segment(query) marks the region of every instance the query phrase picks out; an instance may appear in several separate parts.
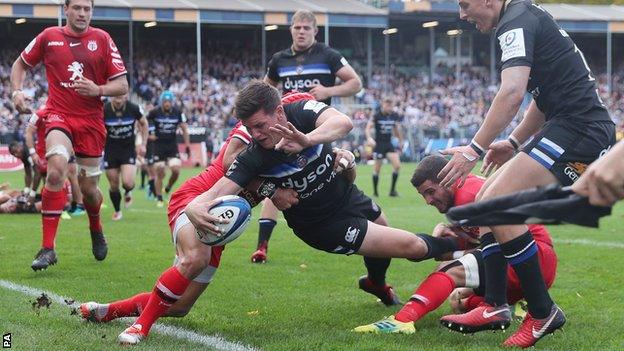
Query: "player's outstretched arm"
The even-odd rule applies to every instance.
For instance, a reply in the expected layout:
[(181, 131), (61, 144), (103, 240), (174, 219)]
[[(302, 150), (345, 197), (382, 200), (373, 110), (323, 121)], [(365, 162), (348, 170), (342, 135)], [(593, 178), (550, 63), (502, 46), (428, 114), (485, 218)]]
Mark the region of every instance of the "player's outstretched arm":
[(350, 118), (344, 114), (333, 108), (328, 108), (319, 115), (316, 121), (315, 128), (313, 131), (307, 134), (310, 141), (310, 145), (315, 145), (333, 142), (346, 136), (350, 132), (353, 127), (353, 124)]
[(474, 137), (470, 146), (463, 146), (455, 147), (441, 151), (442, 154), (453, 156), (449, 162), (437, 176), (443, 180), (439, 183), (446, 187), (452, 186), (457, 180), (461, 179), (460, 185), (462, 185), (468, 175), (477, 162), (480, 155), (485, 152), (498, 135), (507, 127), (518, 111), (525, 94), (531, 68), (527, 66), (514, 66), (503, 70), (501, 76), (501, 86), (492, 103), (483, 123)]
[(193, 225), (198, 230), (218, 236), (222, 234), (220, 228), (213, 223), (228, 223), (229, 221), (210, 214), (209, 210), (220, 202), (215, 200), (221, 196), (238, 194), (242, 188), (230, 179), (223, 177), (209, 190), (198, 196), (187, 205), (184, 211)]

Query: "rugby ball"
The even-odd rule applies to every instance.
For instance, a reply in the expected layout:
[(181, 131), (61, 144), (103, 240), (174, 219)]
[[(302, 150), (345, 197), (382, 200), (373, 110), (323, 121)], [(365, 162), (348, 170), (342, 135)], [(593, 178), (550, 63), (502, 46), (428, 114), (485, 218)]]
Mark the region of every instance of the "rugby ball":
[(223, 231), (220, 236), (196, 230), (198, 239), (203, 243), (210, 246), (222, 246), (238, 238), (245, 230), (250, 222), (251, 216), (251, 208), (248, 202), (244, 199), (235, 195), (228, 195), (217, 198), (221, 201), (207, 212), (213, 215), (221, 218), (229, 220), (229, 223), (216, 225)]

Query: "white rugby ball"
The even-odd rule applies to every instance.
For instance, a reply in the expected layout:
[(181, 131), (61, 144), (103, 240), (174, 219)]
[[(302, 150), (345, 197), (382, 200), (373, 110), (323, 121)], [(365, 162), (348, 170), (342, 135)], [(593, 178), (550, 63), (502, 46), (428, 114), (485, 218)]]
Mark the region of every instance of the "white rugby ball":
[(235, 195), (228, 195), (217, 198), (221, 201), (209, 210), (209, 213), (218, 217), (229, 220), (229, 223), (223, 224), (216, 224), (222, 231), (220, 236), (196, 230), (198, 239), (203, 243), (210, 246), (222, 246), (236, 239), (243, 233), (250, 222), (251, 216), (251, 208), (248, 202), (244, 199)]

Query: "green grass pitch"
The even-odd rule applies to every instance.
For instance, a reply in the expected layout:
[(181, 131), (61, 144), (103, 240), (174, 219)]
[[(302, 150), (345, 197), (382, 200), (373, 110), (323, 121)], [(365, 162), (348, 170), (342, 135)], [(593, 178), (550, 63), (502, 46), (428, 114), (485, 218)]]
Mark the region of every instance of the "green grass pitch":
[[(252, 223), (244, 235), (227, 247), (215, 279), (187, 317), (181, 319), (165, 318), (159, 322), (210, 336), (219, 335), (228, 340), (265, 350), (496, 350), (510, 333), (484, 333), (468, 336), (450, 332), (439, 325), (438, 318), (450, 310), (446, 304), (417, 323), (415, 335), (359, 335), (349, 331), (355, 326), (372, 322), (395, 313), (399, 308), (386, 308), (371, 296), (357, 289), (357, 278), (365, 273), (361, 257), (333, 255), (313, 250), (297, 239), (281, 218), (270, 243), (269, 262), (263, 265), (251, 265), (249, 258), (256, 245), (259, 208), (255, 209)], [(107, 181), (102, 176), (101, 183), (108, 207), (102, 210), (104, 228), (109, 242), (109, 255), (104, 262), (96, 262), (91, 253), (86, 216), (62, 220), (56, 242), (59, 263), (45, 271), (33, 272), (29, 266), (41, 242), (40, 215), (0, 215), (0, 280), (44, 290), (81, 301), (93, 300), (103, 302), (127, 297), (151, 289), (160, 273), (171, 265), (174, 253), (170, 238), (165, 209), (160, 209), (139, 190), (134, 191), (135, 201), (131, 209), (125, 209), (123, 221), (112, 222)], [(550, 293), (567, 314), (568, 322), (563, 331), (538, 343), (538, 350), (624, 350), (624, 295), (621, 286), (624, 245), (624, 206), (620, 205), (611, 217), (604, 219), (599, 230), (570, 226), (554, 226), (550, 228), (559, 258), (558, 277)], [(126, 326), (121, 322), (104, 325), (82, 323), (64, 304), (54, 303), (47, 309), (34, 310), (31, 306), (34, 297), (0, 287), (0, 333), (12, 333), (13, 350), (117, 350), (116, 337)], [(379, 203), (394, 226), (417, 232), (428, 232), (444, 217), (427, 205), (408, 183), (415, 164), (404, 164), (399, 180), (399, 198), (388, 197), (391, 170), (387, 164), (382, 170)], [(416, 263), (394, 259), (387, 278), (404, 301), (409, 297), (418, 283), (434, 269), (436, 262)], [(152, 350), (196, 350), (202, 345), (153, 332), (137, 349)], [(366, 193), (371, 193), (371, 167), (359, 167), (357, 183)], [(16, 189), (22, 187), (21, 173), (0, 173), (0, 182), (10, 181)], [(198, 173), (200, 169), (184, 170), (181, 180)]]

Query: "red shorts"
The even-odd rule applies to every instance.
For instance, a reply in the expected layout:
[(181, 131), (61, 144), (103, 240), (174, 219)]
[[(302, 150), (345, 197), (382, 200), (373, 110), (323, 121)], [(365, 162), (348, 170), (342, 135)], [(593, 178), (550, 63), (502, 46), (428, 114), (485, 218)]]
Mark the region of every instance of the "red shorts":
[(54, 129), (63, 131), (70, 139), (72, 143), (75, 155), (78, 157), (88, 157), (93, 158), (102, 157), (103, 152), (106, 139), (106, 130), (102, 116), (90, 118), (64, 116), (55, 112), (50, 111), (46, 117), (46, 135)]

